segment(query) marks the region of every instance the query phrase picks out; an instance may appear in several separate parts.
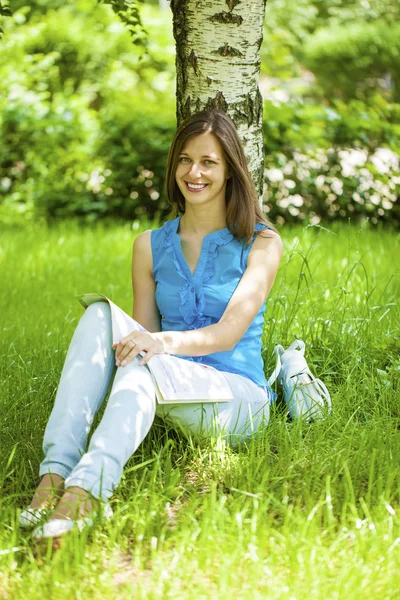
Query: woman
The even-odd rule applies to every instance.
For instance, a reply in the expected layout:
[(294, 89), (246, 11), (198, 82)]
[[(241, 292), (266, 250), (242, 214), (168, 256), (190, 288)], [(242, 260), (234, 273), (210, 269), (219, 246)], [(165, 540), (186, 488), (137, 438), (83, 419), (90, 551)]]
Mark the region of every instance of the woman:
[[(78, 324), (69, 348), (58, 388), (55, 404), (45, 431), (43, 446), (45, 457), (40, 467), (41, 481), (28, 508), (20, 516), (20, 525), (35, 525), (47, 518), (34, 532), (36, 538), (60, 536), (76, 526), (83, 528), (100, 511), (107, 515), (112, 512), (107, 502), (121, 478), (123, 467), (147, 434), (156, 415), (194, 435), (223, 435), (230, 441), (246, 439), (269, 420), (269, 404), (276, 398), (264, 376), (261, 352), (261, 339), (265, 302), (273, 284), (282, 255), (282, 241), (261, 211), (238, 134), (231, 119), (220, 110), (195, 114), (181, 124), (172, 141), (166, 169), (166, 192), (173, 212), (161, 228), (140, 234), (133, 243), (132, 278), (134, 299), (133, 318), (146, 329), (131, 332), (112, 346), (112, 309), (108, 303), (96, 302), (88, 307)], [(232, 393), (231, 399), (225, 402), (160, 404), (156, 401), (155, 384), (147, 364), (154, 355), (174, 355), (174, 361), (189, 361), (194, 389), (210, 365), (222, 373)], [(94, 417), (105, 398), (114, 374), (110, 396), (102, 419), (86, 451), (87, 438)]]

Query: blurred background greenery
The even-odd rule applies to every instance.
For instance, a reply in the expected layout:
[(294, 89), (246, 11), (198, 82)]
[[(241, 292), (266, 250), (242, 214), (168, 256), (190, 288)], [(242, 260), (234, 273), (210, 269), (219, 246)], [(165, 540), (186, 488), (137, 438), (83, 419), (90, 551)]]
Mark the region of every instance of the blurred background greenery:
[[(164, 171), (169, 144), (175, 129), (175, 47), (172, 31), (172, 17), (167, 2), (145, 2), (141, 7), (142, 20), (147, 36), (144, 44), (133, 44), (129, 31), (108, 6), (93, 0), (30, 0), (16, 0), (10, 3), (12, 16), (3, 20), (4, 34), (0, 46), (0, 223), (20, 223), (76, 217), (90, 222), (108, 218), (130, 221), (160, 221), (169, 211), (163, 193)], [(264, 209), (276, 224), (298, 221), (314, 224), (338, 220), (369, 220), (373, 226), (381, 222), (400, 224), (398, 199), (400, 186), (400, 0), (268, 0), (265, 20), (260, 87), (264, 100), (265, 183)]]

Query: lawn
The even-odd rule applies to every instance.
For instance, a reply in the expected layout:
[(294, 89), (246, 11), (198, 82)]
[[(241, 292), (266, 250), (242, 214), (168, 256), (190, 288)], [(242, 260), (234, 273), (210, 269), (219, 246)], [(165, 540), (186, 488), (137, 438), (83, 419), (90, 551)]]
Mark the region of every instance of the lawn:
[(360, 225), (282, 228), (285, 250), (279, 274), (267, 303), (263, 341), (266, 374), (274, 369), (273, 346), (278, 343), (286, 346), (299, 337), (306, 342), (306, 357), (314, 373), (324, 381), (332, 395), (333, 412), (325, 420), (311, 424), (289, 421), (281, 395), (261, 436), (234, 450), (220, 440), (189, 442), (158, 419), (144, 442), (128, 463), (121, 483), (112, 500), (115, 516), (109, 523), (67, 537), (58, 551), (36, 551), (31, 535), (17, 526), (18, 511), (28, 503), (38, 480), (42, 435), (51, 409), (69, 341), (83, 310), (74, 296), (86, 292), (103, 292), (129, 314), (132, 306), (130, 270), (132, 240), (142, 230), (116, 224), (81, 227), (67, 221), (51, 228), (36, 223), (30, 230), (8, 227), (0, 231), (1, 330), (0, 403), (1, 438), (0, 453), (0, 598), (69, 598), (172, 598), (307, 599), (398, 598), (400, 586), (400, 410), (399, 395), (400, 365), (399, 270), (400, 234)]

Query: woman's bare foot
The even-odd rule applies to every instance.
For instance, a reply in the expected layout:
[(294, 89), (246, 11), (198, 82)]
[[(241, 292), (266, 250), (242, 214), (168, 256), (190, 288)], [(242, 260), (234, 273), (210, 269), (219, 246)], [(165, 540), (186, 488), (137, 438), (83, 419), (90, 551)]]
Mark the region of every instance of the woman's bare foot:
[(100, 502), (85, 490), (76, 486), (70, 486), (64, 493), (54, 512), (51, 515), (50, 520), (59, 519), (69, 519), (76, 520), (89, 515), (92, 512), (99, 508)]
[(29, 507), (36, 508), (52, 508), (62, 496), (64, 489), (64, 480), (60, 475), (51, 473), (43, 476), (35, 492)]

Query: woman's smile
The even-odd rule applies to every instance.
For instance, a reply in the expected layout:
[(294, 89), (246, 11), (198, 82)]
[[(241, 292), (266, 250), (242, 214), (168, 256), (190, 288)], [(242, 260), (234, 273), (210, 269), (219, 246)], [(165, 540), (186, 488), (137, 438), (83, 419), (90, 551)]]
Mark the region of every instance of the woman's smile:
[(185, 181), (185, 184), (188, 190), (192, 192), (197, 193), (203, 191), (209, 184), (202, 183), (200, 184), (196, 183), (196, 184)]

